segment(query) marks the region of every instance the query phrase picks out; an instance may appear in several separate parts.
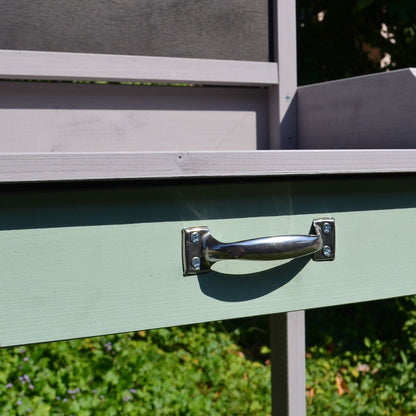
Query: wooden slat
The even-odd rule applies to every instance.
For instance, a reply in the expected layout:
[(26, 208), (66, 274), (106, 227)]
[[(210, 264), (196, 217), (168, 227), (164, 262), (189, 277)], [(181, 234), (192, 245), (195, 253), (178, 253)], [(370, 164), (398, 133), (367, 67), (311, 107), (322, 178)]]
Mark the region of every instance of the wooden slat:
[(277, 85), (277, 63), (222, 60), (155, 57), (72, 53), (18, 51), (0, 50), (0, 78), (7, 79), (71, 80), (159, 83), (170, 83), (232, 85), (260, 86)]
[(268, 0), (114, 0), (110, 1), (94, 0), (71, 1), (41, 0), (0, 0), (0, 49), (52, 51), (155, 56), (193, 57), (200, 58), (264, 61), (269, 61), (269, 23)]
[(0, 154), (0, 182), (20, 182), (88, 180), (180, 178), (232, 177), (342, 174), (395, 173), (416, 172), (416, 150), (320, 150), (266, 151), (178, 152), (104, 153), (38, 153)]
[[(1, 255), (0, 292), (0, 345), (4, 346), (112, 333), (238, 317), (275, 313), (412, 294), (416, 293), (414, 242), (416, 231), (416, 181), (414, 177), (387, 178), (324, 179), (315, 177), (306, 180), (226, 181), (207, 183), (176, 183), (84, 184), (77, 189), (72, 184), (27, 186), (3, 186), (0, 195), (0, 251)], [(302, 258), (286, 262), (225, 261), (217, 264), (214, 271), (205, 275), (184, 277), (182, 273), (181, 246), (181, 228), (190, 226), (207, 225), (215, 238), (221, 241), (235, 241), (263, 236), (308, 233), (313, 217), (334, 216), (337, 228), (336, 259), (331, 262), (315, 262)]]
[(268, 141), (267, 90), (260, 88), (185, 87), (105, 85), (70, 83), (18, 82), (0, 82), (0, 153), (37, 152), (102, 152), (202, 150), (247, 150), (264, 149)]
[(346, 79), (298, 88), (298, 122), (299, 128), (298, 147), (304, 149), (383, 149), (416, 148), (416, 70), (411, 68), (384, 73)]

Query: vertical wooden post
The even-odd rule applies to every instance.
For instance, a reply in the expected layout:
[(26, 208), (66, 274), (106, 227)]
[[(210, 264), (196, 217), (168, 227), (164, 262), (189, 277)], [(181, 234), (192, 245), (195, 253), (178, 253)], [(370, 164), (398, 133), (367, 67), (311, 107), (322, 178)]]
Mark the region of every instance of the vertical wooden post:
[[(273, 7), (272, 11), (273, 22), (274, 60), (278, 62), (279, 78), (279, 85), (269, 89), (269, 113), (270, 149), (295, 149), (297, 145), (297, 111), (296, 104), (297, 70), (296, 29), (296, 0), (273, 0)], [(270, 323), (271, 327), (272, 397), (272, 416), (306, 416), (305, 379), (305, 318), (304, 311), (271, 315)]]
[(279, 86), (269, 88), (269, 115), (270, 149), (295, 149), (297, 146), (297, 124), (296, 101), (297, 79), (297, 59), (296, 36), (296, 0), (272, 0), (272, 6), (273, 38), (273, 60), (278, 62), (278, 70)]
[(305, 330), (304, 311), (293, 312), (271, 315), (271, 335), (272, 389), (272, 416), (306, 416), (305, 379)]

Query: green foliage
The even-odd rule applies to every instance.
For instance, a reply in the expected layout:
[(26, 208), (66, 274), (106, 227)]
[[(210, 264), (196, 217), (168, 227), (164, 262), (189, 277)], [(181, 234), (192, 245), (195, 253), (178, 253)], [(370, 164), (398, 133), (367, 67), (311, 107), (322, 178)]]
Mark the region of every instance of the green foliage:
[(162, 329), (137, 333), (47, 344), (0, 350), (0, 415), (135, 415), (264, 415), (270, 413), (270, 367), (255, 361), (248, 360), (221, 325), (217, 323), (180, 328)]
[[(298, 25), (298, 62), (299, 84), (301, 85), (382, 71), (383, 70), (403, 68), (416, 65), (416, 0), (411, 0), (298, 0), (297, 5), (299, 18)], [(392, 59), (384, 68), (380, 68), (380, 60), (384, 58), (388, 54)]]
[[(271, 415), (271, 402), (268, 317), (248, 319), (148, 331), (0, 350), (0, 415), (178, 415)], [(404, 299), (384, 301), (322, 309), (307, 312), (307, 384), (306, 395), (308, 415), (416, 415), (416, 296)]]
[[(416, 340), (414, 334), (414, 328), (416, 324), (416, 297), (402, 299), (383, 301), (309, 312), (308, 321), (319, 319), (325, 313), (326, 317), (324, 326), (319, 327), (317, 322), (309, 328), (316, 331), (311, 337), (316, 342), (308, 348), (307, 360), (307, 393), (308, 415), (332, 415), (336, 414), (349, 415), (416, 415), (416, 374), (415, 370), (416, 354)], [(360, 326), (353, 326), (354, 322), (360, 322)], [(349, 325), (342, 325), (349, 320)]]

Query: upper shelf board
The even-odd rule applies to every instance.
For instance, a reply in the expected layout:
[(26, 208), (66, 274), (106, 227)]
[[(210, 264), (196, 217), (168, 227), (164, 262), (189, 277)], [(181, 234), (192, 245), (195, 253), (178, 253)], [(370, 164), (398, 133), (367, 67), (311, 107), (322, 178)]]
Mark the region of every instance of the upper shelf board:
[(317, 150), (257, 151), (161, 152), (91, 153), (30, 153), (0, 154), (0, 182), (29, 182), (94, 180), (196, 178), (272, 176), (343, 174), (396, 173), (416, 172), (416, 149), (410, 150)]

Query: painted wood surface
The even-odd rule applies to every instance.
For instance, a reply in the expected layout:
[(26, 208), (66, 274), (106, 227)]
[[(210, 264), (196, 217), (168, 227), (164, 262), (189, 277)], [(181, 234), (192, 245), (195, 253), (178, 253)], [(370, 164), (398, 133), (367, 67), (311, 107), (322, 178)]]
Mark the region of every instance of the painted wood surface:
[(306, 367), (305, 322), (305, 311), (298, 311), (271, 315), (271, 353), (272, 375), (272, 416), (306, 416), (306, 410), (305, 389), (306, 385), (305, 374)]
[(298, 114), (299, 134), (298, 147), (302, 149), (364, 149), (368, 148), (379, 149), (416, 149), (416, 69), (409, 68), (390, 72), (313, 85), (299, 88), (298, 93)]
[(279, 86), (270, 86), (269, 91), (270, 131), (274, 132), (270, 141), (272, 149), (295, 149), (297, 146), (297, 111), (296, 102), (297, 80), (297, 62), (296, 39), (296, 2), (292, 0), (273, 0), (273, 6), (271, 9), (273, 18), (274, 60), (279, 63)]
[[(269, 125), (270, 149), (296, 149), (297, 137), (297, 109), (296, 105), (297, 73), (296, 38), (296, 2), (292, 0), (272, 0), (274, 61), (279, 62), (279, 85), (269, 87)], [(270, 315), (270, 338), (272, 369), (272, 416), (306, 416), (305, 393), (305, 313), (302, 309), (298, 311)]]
[(205, 59), (195, 59), (160, 57), (70, 53), (28, 51), (22, 50), (0, 50), (0, 78), (11, 79), (68, 80), (131, 82), (172, 83), (198, 84), (264, 86), (277, 84), (277, 63)]
[(0, 152), (59, 152), (130, 151), (197, 150), (245, 150), (266, 148), (268, 141), (267, 91), (258, 88), (170, 87), (115, 85), (95, 85), (64, 83), (5, 82), (0, 84), (0, 122), (2, 133), (0, 137)]
[(114, 0), (110, 1), (94, 0), (84, 0), (80, 2), (48, 0), (12, 0), (0, 0), (0, 48), (5, 49), (75, 52), (139, 55), (168, 56), (268, 61), (269, 57), (269, 23), (268, 0)]
[(144, 179), (213, 178), (242, 177), (324, 175), (392, 173), (403, 173), (416, 172), (416, 150), (293, 150), (279, 151), (266, 150), (261, 151), (164, 152), (86, 153), (0, 153), (0, 182), (23, 182), (89, 180)]
[[(126, 331), (304, 309), (406, 295), (416, 293), (414, 242), (416, 231), (416, 180), (414, 176), (395, 178), (384, 177), (320, 179), (217, 182), (200, 181), (179, 183), (94, 184), (28, 185), (3, 185), (0, 197), (0, 250), (2, 254), (0, 306), (0, 344), (4, 346)], [(337, 228), (337, 254), (334, 262), (313, 262), (303, 258), (281, 263), (222, 262), (209, 274), (193, 277), (183, 277), (181, 264), (181, 229), (188, 226), (207, 225), (215, 237), (224, 242), (270, 235), (308, 233), (313, 217), (334, 216)]]

